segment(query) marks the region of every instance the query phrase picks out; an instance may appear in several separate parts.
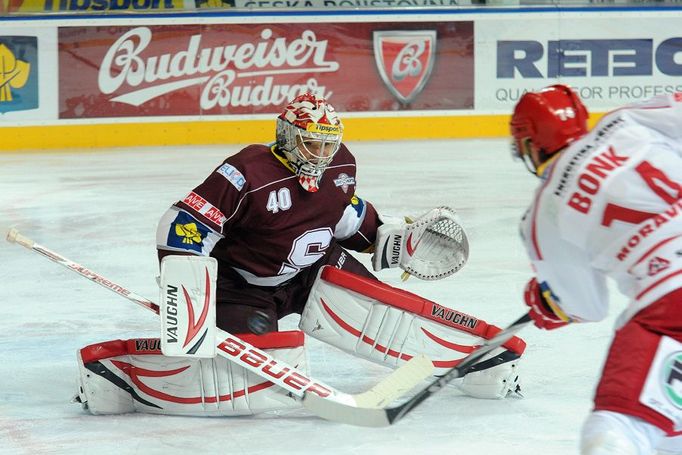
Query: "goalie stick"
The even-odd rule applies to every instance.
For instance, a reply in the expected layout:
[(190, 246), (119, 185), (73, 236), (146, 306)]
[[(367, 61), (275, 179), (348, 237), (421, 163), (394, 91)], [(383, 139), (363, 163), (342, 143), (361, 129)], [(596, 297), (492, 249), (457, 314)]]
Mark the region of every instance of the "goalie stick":
[[(416, 356), (366, 392), (353, 395), (339, 391), (321, 382), (308, 377), (306, 373), (277, 359), (237, 337), (223, 330), (216, 328), (216, 343), (218, 347), (218, 354), (261, 377), (276, 384), (301, 399), (307, 393), (314, 393), (324, 402), (330, 401), (350, 407), (357, 406), (368, 408), (386, 405), (398, 397), (408, 392), (427, 377), (433, 374), (433, 363), (425, 356)], [(41, 255), (147, 309), (159, 314), (159, 305), (82, 266), (20, 234), (16, 229), (10, 229), (6, 238), (9, 243), (16, 243)]]
[[(455, 379), (464, 376), (484, 356), (505, 343), (531, 321), (529, 314), (525, 314), (505, 329), (463, 358), (459, 364), (451, 369), (442, 376), (431, 382), (402, 404), (392, 407), (360, 406), (348, 406), (342, 403), (325, 401), (310, 393), (305, 393), (303, 401), (304, 407), (319, 416), (328, 420), (359, 426), (372, 427), (384, 427), (396, 423), (417, 406), (432, 395), (442, 389), (450, 382)], [(382, 381), (386, 388), (391, 386), (391, 374)], [(385, 395), (392, 395), (398, 398), (401, 394), (391, 393), (384, 390)], [(399, 373), (399, 369), (393, 373)]]

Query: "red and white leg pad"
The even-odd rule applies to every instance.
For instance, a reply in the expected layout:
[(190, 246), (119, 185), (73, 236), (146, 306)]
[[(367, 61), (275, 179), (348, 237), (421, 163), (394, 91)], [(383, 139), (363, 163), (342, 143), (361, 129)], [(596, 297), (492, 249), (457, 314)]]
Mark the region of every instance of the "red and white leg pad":
[[(184, 357), (169, 357), (161, 354), (159, 338), (143, 338), (145, 339), (116, 340), (90, 345), (78, 351), (80, 377), (79, 400), (92, 414), (115, 414), (133, 412), (141, 412), (174, 415), (215, 416), (229, 416), (253, 414), (268, 411), (297, 408), (301, 405), (283, 389), (222, 357), (200, 359)], [(291, 331), (260, 335), (241, 335), (240, 338), (290, 364), (307, 371), (303, 332)]]
[[(493, 337), (500, 329), (472, 316), (437, 304), (406, 291), (395, 288), (381, 282), (327, 266), (323, 267), (312, 289), (301, 319), (299, 328), (309, 335), (357, 356), (395, 368), (418, 354), (426, 354), (433, 362), (437, 376), (445, 373), (485, 340)], [(479, 398), (503, 398), (518, 388), (518, 361), (525, 348), (525, 342), (515, 336), (500, 349), (490, 354), (476, 370), (469, 373), (458, 384), (466, 394)]]

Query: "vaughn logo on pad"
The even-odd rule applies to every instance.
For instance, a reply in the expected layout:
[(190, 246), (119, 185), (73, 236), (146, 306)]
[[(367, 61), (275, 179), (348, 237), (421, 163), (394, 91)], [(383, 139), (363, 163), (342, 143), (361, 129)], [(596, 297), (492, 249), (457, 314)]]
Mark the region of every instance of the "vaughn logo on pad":
[(206, 257), (172, 255), (164, 257), (161, 263), (161, 306), (162, 325), (161, 348), (164, 355), (212, 358), (217, 355), (215, 339), (216, 334), (215, 317), (217, 262), (214, 258)]

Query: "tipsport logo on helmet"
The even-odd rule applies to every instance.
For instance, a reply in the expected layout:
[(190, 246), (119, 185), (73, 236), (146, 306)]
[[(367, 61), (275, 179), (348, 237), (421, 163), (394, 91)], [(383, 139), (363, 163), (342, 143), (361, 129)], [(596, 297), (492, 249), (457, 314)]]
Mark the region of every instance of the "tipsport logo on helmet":
[(306, 131), (313, 133), (330, 134), (338, 135), (341, 134), (341, 130), (340, 126), (334, 125), (324, 124), (318, 123), (314, 123), (310, 122), (306, 127)]
[(319, 40), (312, 30), (303, 30), (298, 38), (274, 37), (271, 28), (265, 28), (259, 33), (260, 41), (237, 44), (225, 43), (210, 47), (201, 44), (207, 38), (201, 33), (191, 35), (183, 49), (176, 52), (159, 54), (150, 49), (154, 44), (156, 49), (166, 48), (154, 42), (153, 31), (147, 27), (137, 27), (128, 31), (118, 38), (108, 50), (101, 63), (98, 76), (98, 87), (101, 93), (115, 95), (108, 100), (138, 107), (160, 97), (195, 86), (202, 87), (199, 101), (201, 110), (210, 110), (217, 107), (272, 106), (282, 105), (299, 93), (312, 92), (326, 96), (326, 88), (318, 83), (316, 77), (308, 77), (304, 84), (278, 84), (277, 79), (290, 74), (317, 74), (338, 71), (340, 64), (335, 61), (327, 60), (327, 40)]
[(404, 104), (409, 104), (424, 88), (431, 74), (435, 58), (437, 35), (435, 30), (425, 30), (421, 31), (374, 31), (373, 36), (374, 55), (378, 71), (384, 83), (394, 97)]

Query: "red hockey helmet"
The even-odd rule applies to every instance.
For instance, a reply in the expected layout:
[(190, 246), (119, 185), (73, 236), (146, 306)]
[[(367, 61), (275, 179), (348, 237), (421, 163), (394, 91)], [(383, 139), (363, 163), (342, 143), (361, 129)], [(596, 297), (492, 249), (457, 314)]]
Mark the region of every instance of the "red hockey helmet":
[(557, 84), (545, 88), (537, 92), (529, 92), (524, 94), (516, 105), (510, 123), (510, 128), (513, 139), (513, 155), (529, 162), (529, 156), (528, 141), (540, 151), (539, 163), (531, 163), (536, 167), (573, 141), (578, 139), (587, 133), (587, 119), (589, 115), (587, 109), (571, 88), (565, 85)]

